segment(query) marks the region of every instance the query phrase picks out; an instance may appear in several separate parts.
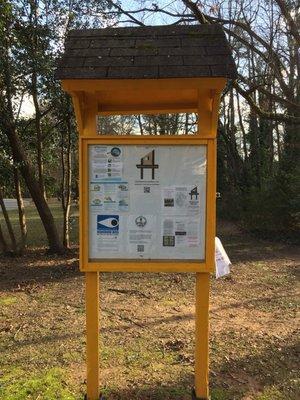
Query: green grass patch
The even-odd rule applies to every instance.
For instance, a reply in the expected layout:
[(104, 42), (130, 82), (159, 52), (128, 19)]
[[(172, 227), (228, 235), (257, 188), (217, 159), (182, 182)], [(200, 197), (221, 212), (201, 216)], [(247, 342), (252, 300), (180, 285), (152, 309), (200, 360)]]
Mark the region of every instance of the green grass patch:
[[(42, 223), (36, 208), (32, 202), (31, 204), (25, 207), (26, 222), (28, 231), (27, 240), (27, 245), (30, 247), (44, 247), (48, 245), (47, 237)], [(63, 214), (61, 205), (58, 201), (50, 200), (49, 205), (59, 233), (62, 237), (63, 229)], [(75, 205), (71, 207), (70, 222), (70, 237), (71, 243), (78, 243), (78, 207)], [(18, 242), (20, 239), (19, 218), (17, 210), (7, 210), (16, 236)], [(10, 243), (9, 236), (4, 222), (2, 213), (0, 213), (0, 220), (2, 223), (2, 227), (4, 235), (8, 243)]]
[(286, 400), (287, 398), (286, 396), (275, 387), (273, 386), (274, 387), (269, 387), (264, 390), (264, 392), (259, 395), (254, 399), (257, 400)]
[(6, 296), (8, 297), (4, 297), (0, 298), (0, 306), (9, 306), (17, 302), (19, 300), (15, 297), (11, 296)]
[(181, 386), (175, 387), (151, 385), (142, 385), (144, 386), (134, 388), (132, 391), (129, 390), (122, 393), (116, 388), (112, 387), (106, 387), (101, 390), (101, 394), (107, 399), (116, 399), (120, 400), (123, 399), (130, 400), (138, 398), (139, 399), (146, 398), (144, 399), (159, 400), (168, 400), (172, 399), (185, 400), (191, 400), (191, 391), (189, 388), (179, 387)]
[(1, 400), (35, 400), (39, 399), (48, 400), (77, 400), (78, 398), (73, 395), (67, 388), (64, 378), (63, 370), (57, 368), (53, 368), (45, 372), (28, 376), (26, 371), (15, 369), (9, 373), (0, 378), (0, 396)]
[(234, 398), (231, 392), (230, 394), (229, 391), (226, 390), (221, 388), (215, 388), (211, 390), (211, 400), (231, 400)]

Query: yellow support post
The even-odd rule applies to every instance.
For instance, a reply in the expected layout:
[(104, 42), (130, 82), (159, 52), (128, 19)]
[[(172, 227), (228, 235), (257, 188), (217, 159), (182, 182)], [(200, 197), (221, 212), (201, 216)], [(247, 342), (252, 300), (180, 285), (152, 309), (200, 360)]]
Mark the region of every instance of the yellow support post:
[(87, 353), (87, 400), (99, 400), (99, 272), (88, 272), (85, 274), (86, 280), (86, 331), (87, 341), (86, 345)]
[(208, 378), (209, 370), (209, 297), (210, 277), (210, 273), (196, 273), (196, 291), (195, 324), (196, 335), (195, 344), (195, 395), (197, 400), (209, 400), (209, 376)]

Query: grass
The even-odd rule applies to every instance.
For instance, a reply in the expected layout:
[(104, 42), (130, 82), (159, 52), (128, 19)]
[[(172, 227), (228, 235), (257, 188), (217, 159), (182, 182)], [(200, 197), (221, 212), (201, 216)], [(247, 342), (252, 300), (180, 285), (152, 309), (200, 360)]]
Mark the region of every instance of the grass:
[(258, 400), (286, 400), (286, 397), (282, 394), (280, 390), (279, 390), (275, 387), (271, 387), (266, 389), (255, 399)]
[(7, 400), (20, 400), (29, 399), (35, 400), (39, 399), (48, 400), (76, 400), (76, 398), (69, 390), (66, 386), (62, 370), (58, 368), (53, 368), (43, 373), (37, 373), (32, 376), (27, 377), (27, 371), (16, 369), (7, 374), (4, 378), (0, 379), (0, 398)]
[[(297, 348), (297, 267), (299, 256), (295, 248), (254, 239), (238, 231), (234, 226), (223, 223), (219, 227), (219, 234), (233, 262), (232, 274), (227, 278), (211, 281), (212, 292), (211, 297), (210, 384), (212, 400), (296, 400), (300, 399)], [(65, 256), (51, 256), (45, 252), (45, 237), (34, 208), (27, 211), (30, 247), (22, 257), (0, 257), (0, 400), (82, 400), (85, 392), (86, 367), (85, 362), (85, 325), (84, 280), (78, 269), (77, 249)], [(103, 273), (100, 277), (101, 313), (101, 341), (100, 345), (101, 385), (103, 395), (108, 400), (186, 400), (191, 398), (194, 376), (194, 274), (181, 274)], [(56, 220), (60, 221), (61, 215), (58, 204), (52, 204)], [(76, 243), (77, 230), (74, 226), (73, 239)]]
[(231, 400), (233, 395), (228, 390), (217, 388), (219, 389), (213, 389), (211, 395), (211, 400)]
[[(35, 206), (32, 204), (26, 207), (26, 217), (28, 232), (27, 242), (29, 246), (35, 248), (47, 246), (47, 239), (45, 231)], [(70, 223), (70, 235), (71, 243), (78, 243), (78, 207), (74, 204), (71, 208)], [(59, 234), (62, 235), (63, 225), (62, 221), (63, 215), (62, 209), (60, 203), (54, 200), (49, 201), (50, 208), (57, 226)], [(8, 213), (16, 235), (18, 241), (20, 238), (18, 210), (9, 210)], [(5, 236), (9, 241), (7, 230), (0, 211), (0, 221)]]
[(0, 306), (9, 306), (17, 302), (19, 298), (11, 296), (7, 296), (5, 297), (0, 297)]

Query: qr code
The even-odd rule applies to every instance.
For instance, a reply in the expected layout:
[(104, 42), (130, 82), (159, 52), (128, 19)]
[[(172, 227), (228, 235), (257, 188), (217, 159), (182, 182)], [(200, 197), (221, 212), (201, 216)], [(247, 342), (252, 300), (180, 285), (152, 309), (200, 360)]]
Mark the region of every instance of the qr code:
[(144, 252), (144, 245), (137, 245), (137, 252)]
[(163, 236), (163, 246), (166, 247), (174, 247), (175, 245), (175, 236)]
[(150, 186), (145, 186), (144, 189), (144, 193), (150, 193)]
[(174, 207), (174, 198), (165, 198), (164, 201), (164, 206), (167, 207)]

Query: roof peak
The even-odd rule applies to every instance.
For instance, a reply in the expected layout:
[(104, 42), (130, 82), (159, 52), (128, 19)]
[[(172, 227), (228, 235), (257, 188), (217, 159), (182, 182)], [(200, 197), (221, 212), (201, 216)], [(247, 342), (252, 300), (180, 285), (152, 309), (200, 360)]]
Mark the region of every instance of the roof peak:
[(170, 35), (174, 34), (191, 33), (212, 34), (214, 35), (219, 34), (223, 35), (224, 33), (222, 27), (218, 24), (195, 24), (191, 25), (159, 25), (151, 26), (115, 27), (111, 28), (111, 27), (88, 29), (76, 29), (70, 30), (68, 36), (71, 37), (94, 36), (102, 35), (105, 36), (117, 35), (128, 36), (138, 36), (167, 34)]

